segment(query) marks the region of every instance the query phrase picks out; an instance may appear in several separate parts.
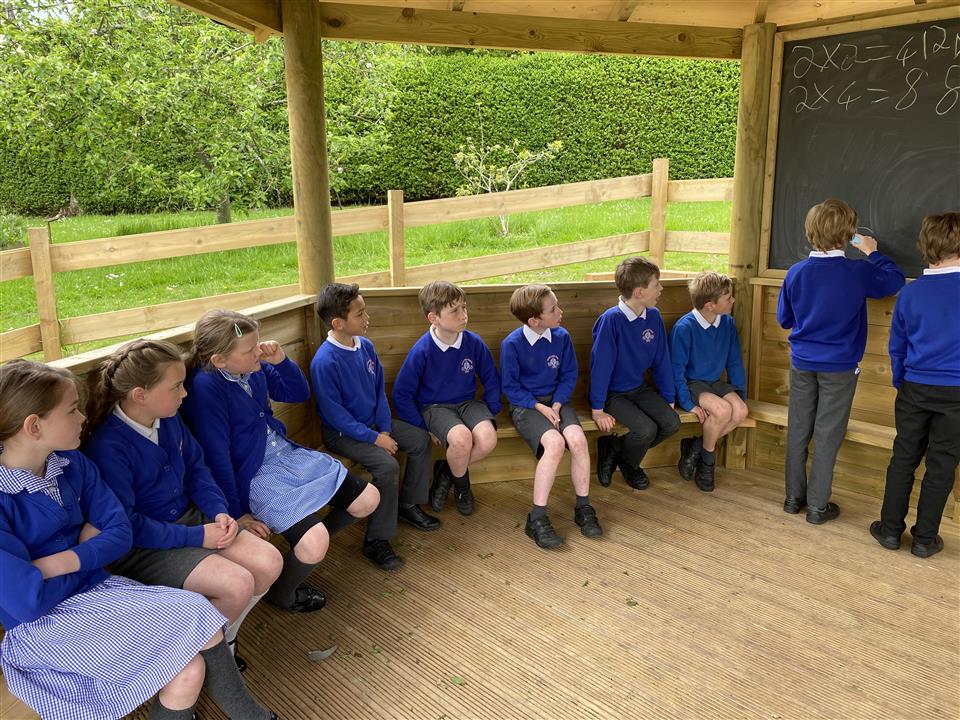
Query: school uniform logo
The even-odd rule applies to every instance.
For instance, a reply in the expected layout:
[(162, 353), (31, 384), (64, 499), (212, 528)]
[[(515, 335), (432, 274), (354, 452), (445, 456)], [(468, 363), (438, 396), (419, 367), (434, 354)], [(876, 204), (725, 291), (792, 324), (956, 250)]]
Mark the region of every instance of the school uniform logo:
[(475, 367), (474, 362), (471, 358), (464, 358), (460, 364), (460, 369), (461, 373), (465, 374), (469, 374), (473, 372)]
[(546, 362), (548, 367), (552, 369), (558, 369), (560, 366), (560, 360), (558, 356), (554, 354), (547, 357)]
[(648, 328), (642, 334), (642, 338), (644, 342), (649, 343), (653, 342), (655, 338), (655, 334), (653, 330)]
[(372, 359), (368, 359), (366, 365), (368, 371), (371, 375), (375, 375), (375, 364), (373, 360)]

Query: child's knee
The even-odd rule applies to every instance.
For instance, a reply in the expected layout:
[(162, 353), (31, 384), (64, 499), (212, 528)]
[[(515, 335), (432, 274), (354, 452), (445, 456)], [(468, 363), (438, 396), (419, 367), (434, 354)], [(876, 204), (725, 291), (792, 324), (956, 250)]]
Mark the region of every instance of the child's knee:
[(372, 484), (368, 484), (363, 491), (347, 510), (355, 517), (360, 518), (368, 516), (376, 509), (380, 502), (381, 494), (377, 487)]
[(253, 573), (248, 569), (236, 563), (231, 563), (232, 567), (220, 575), (226, 591), (233, 601), (241, 605), (245, 605), (254, 593), (255, 585), (255, 579)]
[(588, 445), (586, 437), (582, 429), (578, 425), (568, 429), (564, 434), (565, 441), (570, 450), (572, 456), (580, 456), (588, 453)]
[(448, 450), (458, 453), (469, 453), (473, 447), (473, 435), (469, 429), (464, 425), (457, 425), (448, 432), (447, 438)]
[(735, 420), (738, 425), (746, 419), (749, 413), (749, 409), (747, 405), (740, 400), (732, 405), (733, 411), (733, 420)]
[(168, 683), (167, 688), (176, 692), (186, 695), (199, 695), (205, 679), (206, 667), (205, 662), (199, 654), (194, 656), (180, 672)]
[(275, 546), (268, 542), (258, 539), (256, 552), (251, 554), (251, 565), (250, 569), (254, 576), (255, 584), (260, 588), (268, 587), (279, 575), (282, 570), (283, 560), (281, 553)]
[(551, 430), (541, 436), (540, 443), (543, 449), (543, 457), (559, 458), (563, 453), (566, 446), (566, 442), (559, 432)]
[(718, 402), (714, 408), (711, 408), (712, 413), (717, 423), (724, 425), (728, 424), (733, 416), (733, 408), (728, 402)]
[(294, 549), (297, 559), (306, 564), (315, 564), (321, 562), (324, 558), (329, 546), (329, 534), (326, 528), (322, 523), (319, 522), (306, 532), (297, 544)]
[(482, 422), (472, 432), (472, 441), (474, 447), (484, 452), (490, 452), (496, 447), (497, 441), (496, 430), (490, 422)]

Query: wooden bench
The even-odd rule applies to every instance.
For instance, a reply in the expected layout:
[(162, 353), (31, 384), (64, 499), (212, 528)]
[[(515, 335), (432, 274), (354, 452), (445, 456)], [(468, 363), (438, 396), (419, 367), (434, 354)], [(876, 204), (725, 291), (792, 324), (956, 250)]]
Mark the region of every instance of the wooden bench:
[[(874, 423), (851, 419), (848, 424), (844, 439), (849, 441), (885, 449), (892, 449), (896, 433), (896, 428)], [(754, 421), (765, 422), (787, 428), (788, 406), (753, 400), (748, 400), (747, 404), (750, 409), (750, 416)]]

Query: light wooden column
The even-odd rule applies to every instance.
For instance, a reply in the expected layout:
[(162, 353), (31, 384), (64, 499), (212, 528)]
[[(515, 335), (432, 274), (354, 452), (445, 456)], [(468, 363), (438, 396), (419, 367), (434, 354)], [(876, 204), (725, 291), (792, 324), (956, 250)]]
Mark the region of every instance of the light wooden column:
[(665, 244), (669, 173), (669, 160), (665, 158), (653, 159), (651, 191), (649, 243), (650, 253), (650, 259), (663, 271), (665, 258)]
[(328, 165), (326, 141), (321, 40), (321, 15), (319, 2), (299, 0), (280, 0), (284, 38), (284, 53), (292, 168), (293, 191), (300, 291), (306, 294), (316, 293), (323, 284), (334, 281), (334, 270)]
[(28, 236), (39, 321), (44, 360), (49, 361), (63, 358), (60, 330), (50, 249), (51, 243), (49, 227), (34, 227), (28, 229)]

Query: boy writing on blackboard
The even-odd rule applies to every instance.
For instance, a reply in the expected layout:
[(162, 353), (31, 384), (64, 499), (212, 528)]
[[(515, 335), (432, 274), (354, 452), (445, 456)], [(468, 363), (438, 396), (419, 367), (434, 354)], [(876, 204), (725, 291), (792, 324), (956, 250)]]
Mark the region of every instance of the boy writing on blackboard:
[(895, 408), (896, 437), (891, 461), (888, 467), (881, 519), (870, 524), (870, 533), (884, 548), (899, 549), (915, 473), (921, 459), (926, 455), (926, 472), (922, 481), (915, 525), (911, 529), (913, 554), (924, 559), (943, 550), (943, 540), (937, 533), (960, 457), (960, 290), (960, 212), (925, 217), (920, 231), (918, 247), (928, 267), (918, 279), (903, 290), (897, 299), (891, 324), (889, 347), (893, 384), (898, 390)]
[[(786, 495), (783, 510), (794, 515), (806, 506), (806, 521), (819, 525), (839, 516), (839, 507), (830, 501), (835, 460), (847, 426), (867, 337), (866, 298), (882, 298), (896, 293), (905, 283), (904, 275), (892, 260), (878, 252), (875, 238), (857, 235), (857, 214), (842, 200), (828, 199), (809, 209), (805, 221), (805, 234), (813, 248), (808, 258), (793, 265), (787, 272), (779, 295), (777, 322), (790, 331), (791, 359), (785, 476)], [(848, 244), (866, 255), (868, 262), (846, 259), (843, 248)], [(811, 435), (816, 446), (808, 479), (806, 463)]]

